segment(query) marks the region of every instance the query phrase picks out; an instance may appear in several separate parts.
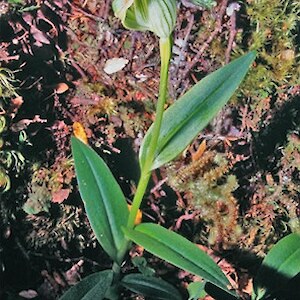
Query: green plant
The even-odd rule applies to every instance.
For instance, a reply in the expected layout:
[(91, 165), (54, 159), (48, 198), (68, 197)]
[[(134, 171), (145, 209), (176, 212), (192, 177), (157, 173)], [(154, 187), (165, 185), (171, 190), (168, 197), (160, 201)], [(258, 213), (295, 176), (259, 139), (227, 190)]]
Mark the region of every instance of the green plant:
[(181, 166), (176, 166), (176, 162), (167, 167), (167, 174), (168, 182), (173, 189), (180, 192), (185, 193), (185, 199), (187, 200), (188, 210), (195, 213), (200, 216), (200, 220), (194, 217), (194, 222), (205, 221), (208, 225), (209, 234), (207, 238), (209, 245), (214, 245), (223, 249), (227, 249), (234, 245), (241, 235), (241, 229), (238, 223), (238, 211), (239, 207), (237, 202), (232, 193), (238, 186), (236, 176), (228, 173), (230, 167), (225, 155), (212, 150), (206, 150), (199, 159), (193, 160), (188, 164)]
[(201, 6), (210, 8), (215, 6), (216, 5), (216, 1), (208, 0), (191, 0), (191, 1), (193, 4)]
[[(72, 149), (79, 188), (91, 226), (100, 244), (113, 261), (112, 272), (106, 270), (89, 276), (78, 285), (69, 290), (62, 299), (93, 299), (100, 283), (102, 292), (97, 294), (97, 299), (119, 299), (119, 293), (122, 286), (142, 295), (157, 295), (155, 299), (181, 299), (179, 292), (172, 286), (160, 279), (139, 274), (121, 275), (121, 266), (132, 241), (142, 246), (148, 251), (178, 267), (201, 277), (230, 294), (236, 296), (235, 292), (228, 289), (230, 285), (228, 280), (219, 267), (208, 255), (187, 239), (156, 224), (146, 223), (135, 226), (135, 221), (151, 175), (151, 171), (171, 161), (180, 154), (228, 101), (246, 74), (255, 57), (254, 51), (239, 58), (203, 79), (164, 112), (167, 95), (169, 61), (171, 56), (171, 34), (175, 25), (176, 15), (176, 2), (172, 0), (150, 0), (135, 1), (115, 0), (112, 5), (116, 15), (128, 29), (149, 30), (155, 33), (160, 39), (161, 68), (159, 94), (156, 111), (156, 119), (146, 134), (141, 147), (139, 157), (141, 176), (129, 211), (125, 198), (118, 184), (107, 166), (94, 150), (76, 138), (72, 138)], [(79, 295), (78, 290), (85, 291)]]
[(15, 82), (16, 82), (14, 75), (14, 73), (10, 70), (6, 68), (0, 67), (0, 98), (18, 97), (19, 96), (16, 91), (13, 85), (11, 85)]
[[(21, 173), (25, 168), (26, 163), (25, 158), (19, 149), (11, 149), (11, 141), (8, 141), (10, 125), (11, 120), (14, 113), (11, 113), (14, 101), (16, 102), (21, 98), (18, 94), (14, 85), (17, 81), (12, 70), (6, 68), (0, 67), (0, 109), (1, 113), (0, 120), (0, 193), (6, 192), (10, 189), (11, 185), (10, 177), (12, 176), (19, 177)], [(9, 174), (13, 172), (14, 174)]]
[[(300, 234), (293, 233), (281, 239), (277, 244), (275, 244), (264, 259), (253, 282), (253, 287), (252, 300), (257, 300), (270, 299), (269, 297), (274, 295), (284, 289), (290, 280), (291, 280), (300, 274)], [(299, 297), (299, 290), (298, 295)]]
[(27, 6), (27, 4), (25, 0), (8, 0), (8, 4), (10, 5), (10, 9), (15, 10), (16, 10), (20, 13), (31, 11), (38, 9), (41, 6), (37, 5), (33, 5)]
[[(277, 296), (280, 292), (284, 292), (283, 299), (296, 299), (299, 295), (299, 291), (287, 291), (289, 282), (296, 279), (296, 278), (300, 273), (300, 267), (299, 263), (300, 257), (300, 235), (298, 234), (292, 233), (282, 239), (274, 245), (264, 259), (253, 281), (253, 289), (251, 299), (255, 300), (278, 299)], [(198, 299), (206, 296), (203, 282), (193, 282), (188, 286), (189, 300)]]

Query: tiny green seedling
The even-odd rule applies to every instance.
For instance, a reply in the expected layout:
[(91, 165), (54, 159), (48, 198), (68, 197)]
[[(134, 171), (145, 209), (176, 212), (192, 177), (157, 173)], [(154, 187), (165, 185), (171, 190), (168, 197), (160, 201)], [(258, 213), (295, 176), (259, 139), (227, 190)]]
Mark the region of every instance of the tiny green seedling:
[(126, 28), (136, 30), (148, 30), (159, 36), (161, 63), (159, 95), (156, 111), (156, 119), (146, 134), (141, 147), (139, 155), (141, 174), (130, 212), (127, 205), (125, 197), (111, 172), (102, 159), (94, 150), (76, 138), (72, 138), (72, 149), (79, 188), (91, 226), (100, 244), (113, 261), (112, 270), (107, 270), (88, 276), (64, 295), (60, 300), (95, 299), (115, 299), (119, 299), (120, 288), (124, 287), (134, 292), (159, 299), (182, 299), (177, 289), (161, 279), (141, 274), (133, 274), (125, 275), (121, 274), (121, 266), (127, 253), (133, 242), (142, 246), (148, 251), (174, 265), (191, 273), (199, 276), (228, 293), (236, 297), (236, 293), (230, 288), (229, 281), (215, 262), (194, 244), (176, 233), (154, 223), (143, 223), (136, 226), (135, 221), (149, 181), (151, 171), (162, 166), (177, 157), (194, 139), (228, 101), (243, 79), (255, 58), (255, 52), (251, 52), (239, 58), (211, 74), (198, 83), (164, 112), (168, 89), (168, 74), (172, 43), (171, 35), (175, 26), (176, 18), (176, 0), (113, 0), (113, 8), (116, 16), (120, 19)]

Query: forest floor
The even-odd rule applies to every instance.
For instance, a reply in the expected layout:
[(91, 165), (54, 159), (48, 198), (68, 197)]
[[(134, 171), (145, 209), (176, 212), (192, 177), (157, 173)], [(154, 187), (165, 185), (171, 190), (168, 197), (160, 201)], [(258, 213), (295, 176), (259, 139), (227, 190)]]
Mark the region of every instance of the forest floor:
[[(127, 31), (113, 13), (110, 0), (71, 1), (65, 0), (0, 0), (0, 280), (0, 299), (58, 299), (63, 292), (90, 273), (110, 267), (111, 262), (99, 245), (89, 225), (78, 190), (70, 148), (71, 135), (86, 135), (89, 143), (106, 161), (130, 203), (139, 177), (138, 152), (142, 139), (155, 117), (155, 108), (158, 92), (160, 66), (158, 40), (152, 33)], [(300, 17), (300, 4), (287, 0), (236, 1), (220, 0), (211, 10), (184, 0), (178, 2), (178, 11), (169, 76), (169, 105), (205, 76), (250, 50), (258, 50), (258, 56), (248, 75), (229, 103), (175, 162), (153, 172), (142, 210), (144, 220), (158, 223), (181, 234), (198, 245), (216, 261), (239, 292), (242, 299), (249, 299), (252, 291), (252, 279), (262, 259), (274, 244), (290, 232), (300, 232), (300, 67), (299, 63)], [(146, 256), (149, 270), (155, 269), (157, 275), (183, 289), (197, 278), (158, 259), (136, 246), (130, 254), (131, 258)], [(129, 272), (137, 267), (128, 259), (124, 266), (124, 272)], [(144, 299), (129, 293), (124, 295), (124, 299)], [(293, 300), (281, 294), (277, 299)], [(198, 1), (209, 4), (214, 1)]]

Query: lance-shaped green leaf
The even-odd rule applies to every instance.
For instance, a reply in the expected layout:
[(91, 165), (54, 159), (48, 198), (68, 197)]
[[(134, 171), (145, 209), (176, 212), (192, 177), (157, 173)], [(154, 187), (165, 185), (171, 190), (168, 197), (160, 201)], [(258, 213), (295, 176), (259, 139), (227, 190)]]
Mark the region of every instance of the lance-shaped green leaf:
[(129, 29), (143, 31), (148, 30), (154, 32), (158, 37), (163, 38), (168, 38), (172, 32), (175, 26), (176, 18), (176, 0), (114, 0), (112, 4), (114, 12), (117, 17), (121, 19), (123, 26)]
[(109, 270), (105, 270), (97, 273), (92, 274), (88, 276), (82, 280), (76, 285), (70, 288), (59, 300), (92, 300), (96, 299), (99, 300), (104, 299), (106, 292), (111, 285), (113, 277), (113, 272)]
[(92, 228), (99, 242), (103, 248), (114, 261), (118, 262), (117, 255), (118, 251), (121, 247), (124, 241), (124, 235), (121, 227), (126, 226), (129, 213), (125, 198), (118, 184), (107, 166), (100, 156), (90, 147), (86, 145), (76, 138), (72, 137), (72, 151), (74, 159), (77, 178), (79, 186), (79, 190), (85, 206), (86, 212)]
[(122, 279), (121, 284), (128, 289), (136, 293), (147, 297), (151, 297), (151, 299), (164, 300), (171, 300), (169, 299), (177, 300), (181, 300), (182, 298), (180, 294), (177, 289), (165, 281), (161, 279), (153, 277), (146, 276), (142, 274), (129, 274)]
[(287, 283), (290, 280), (300, 273), (300, 235), (295, 233), (289, 235), (282, 239), (276, 244), (272, 248), (264, 259), (256, 277), (254, 279), (253, 286), (254, 288), (252, 298), (257, 300), (262, 299), (266, 296), (283, 288)]
[[(177, 157), (192, 141), (199, 133), (212, 119), (221, 109), (230, 98), (245, 76), (250, 66), (255, 58), (255, 52), (250, 52), (227, 65), (214, 72), (203, 79), (184, 95), (173, 104), (164, 112), (161, 129), (158, 141), (156, 153), (152, 168), (153, 169), (157, 168)], [(140, 151), (140, 163), (142, 167), (147, 159), (147, 151), (151, 140), (153, 124), (147, 132), (142, 144)]]
[(229, 293), (235, 296), (235, 293), (228, 290), (227, 286), (230, 285), (228, 280), (219, 267), (206, 253), (201, 250), (194, 244), (176, 233), (166, 229), (156, 224), (148, 223), (137, 225), (134, 230), (124, 229), (126, 236), (136, 243), (140, 245), (153, 254), (161, 258), (178, 267), (196, 275), (198, 275)]

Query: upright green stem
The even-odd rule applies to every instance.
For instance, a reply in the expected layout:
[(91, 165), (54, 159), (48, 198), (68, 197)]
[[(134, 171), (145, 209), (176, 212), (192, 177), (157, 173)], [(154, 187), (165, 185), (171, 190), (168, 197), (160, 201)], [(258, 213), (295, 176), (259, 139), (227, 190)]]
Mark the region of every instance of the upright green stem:
[(168, 77), (169, 65), (171, 54), (171, 37), (165, 39), (160, 39), (160, 50), (161, 62), (160, 79), (159, 94), (156, 111), (156, 118), (153, 125), (152, 137), (147, 154), (147, 160), (141, 170), (141, 175), (134, 198), (129, 216), (127, 227), (129, 228), (133, 228), (135, 219), (140, 206), (148, 184), (151, 173), (151, 168), (154, 160), (160, 131), (164, 109), (165, 104), (167, 95), (168, 87)]
[[(128, 220), (127, 227), (133, 229), (135, 220), (148, 184), (151, 173), (151, 169), (152, 165), (154, 159), (161, 126), (164, 109), (164, 107), (166, 100), (168, 88), (168, 77), (169, 65), (171, 54), (171, 36), (167, 39), (160, 39), (160, 48), (161, 64), (160, 77), (159, 96), (157, 104), (156, 113), (156, 118), (153, 125), (153, 129), (151, 141), (149, 146), (147, 160), (141, 170), (141, 175), (133, 201)], [(125, 240), (124, 244), (118, 252), (118, 264), (116, 261), (113, 267), (115, 275), (119, 275), (120, 270), (119, 262), (122, 262), (125, 254), (127, 252), (129, 241)]]

